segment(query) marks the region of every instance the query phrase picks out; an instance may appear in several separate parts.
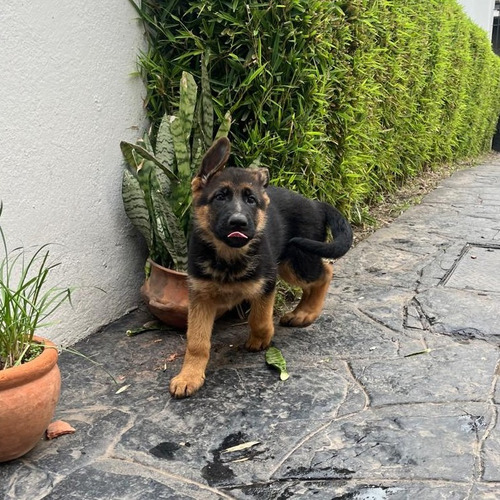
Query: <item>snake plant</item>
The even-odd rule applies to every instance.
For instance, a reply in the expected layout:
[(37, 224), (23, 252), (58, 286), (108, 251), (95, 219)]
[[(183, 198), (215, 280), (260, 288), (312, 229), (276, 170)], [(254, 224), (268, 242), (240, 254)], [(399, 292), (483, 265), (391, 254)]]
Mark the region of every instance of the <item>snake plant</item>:
[[(202, 157), (214, 139), (214, 111), (206, 66), (202, 64), (201, 91), (199, 92), (193, 76), (186, 72), (182, 73), (177, 117), (169, 114), (164, 116), (157, 132), (153, 147), (150, 133), (145, 133), (143, 138), (135, 144), (123, 141), (119, 144), (127, 164), (123, 174), (122, 187), (122, 197), (127, 216), (144, 237), (147, 244), (150, 258), (160, 265), (179, 271), (185, 271), (187, 266), (187, 243), (189, 234), (191, 197), (190, 185), (192, 176), (199, 166)], [(230, 115), (226, 114), (215, 137), (227, 136), (230, 126)]]

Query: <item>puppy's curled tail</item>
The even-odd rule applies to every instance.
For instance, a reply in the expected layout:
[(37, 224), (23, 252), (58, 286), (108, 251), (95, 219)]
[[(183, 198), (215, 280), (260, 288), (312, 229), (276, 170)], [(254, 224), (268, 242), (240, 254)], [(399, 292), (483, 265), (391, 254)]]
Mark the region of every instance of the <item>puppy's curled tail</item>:
[(291, 239), (289, 243), (302, 250), (324, 258), (337, 259), (344, 255), (351, 247), (353, 240), (353, 235), (351, 227), (347, 220), (337, 209), (326, 203), (321, 203), (325, 213), (326, 224), (330, 227), (333, 237), (333, 242), (325, 242), (317, 241), (306, 238), (296, 237)]

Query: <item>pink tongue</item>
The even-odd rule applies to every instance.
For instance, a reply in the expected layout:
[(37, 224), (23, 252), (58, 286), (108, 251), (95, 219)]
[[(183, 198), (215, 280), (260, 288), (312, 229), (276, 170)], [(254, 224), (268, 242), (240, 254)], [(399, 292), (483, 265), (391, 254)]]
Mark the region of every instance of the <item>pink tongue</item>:
[(240, 232), (236, 231), (231, 233), (228, 235), (228, 238), (239, 238), (248, 239), (248, 237), (244, 234)]

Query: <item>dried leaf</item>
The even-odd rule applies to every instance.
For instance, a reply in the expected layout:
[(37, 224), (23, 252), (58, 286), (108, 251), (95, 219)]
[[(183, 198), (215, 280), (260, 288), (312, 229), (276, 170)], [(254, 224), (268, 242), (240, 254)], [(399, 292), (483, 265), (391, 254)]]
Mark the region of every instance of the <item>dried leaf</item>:
[(49, 424), (49, 425), (46, 431), (46, 435), (49, 440), (56, 438), (63, 435), (76, 433), (76, 430), (69, 424), (61, 420), (57, 420)]
[(166, 362), (172, 362), (176, 360), (177, 358), (181, 356), (181, 354), (177, 353), (172, 353), (167, 357)]
[(256, 441), (251, 441), (243, 443), (242, 443), (238, 445), (228, 448), (222, 451), (221, 453), (230, 453), (238, 451), (241, 451), (252, 447), (258, 444), (260, 444), (260, 442)]
[(143, 326), (135, 329), (131, 329), (126, 331), (126, 335), (129, 336), (134, 336), (140, 334), (144, 332), (155, 330), (162, 330), (165, 328), (163, 324), (159, 321), (154, 320), (152, 321), (146, 322)]
[(119, 394), (127, 390), (130, 386), (130, 384), (126, 385), (125, 385), (119, 388), (115, 393), (115, 394)]

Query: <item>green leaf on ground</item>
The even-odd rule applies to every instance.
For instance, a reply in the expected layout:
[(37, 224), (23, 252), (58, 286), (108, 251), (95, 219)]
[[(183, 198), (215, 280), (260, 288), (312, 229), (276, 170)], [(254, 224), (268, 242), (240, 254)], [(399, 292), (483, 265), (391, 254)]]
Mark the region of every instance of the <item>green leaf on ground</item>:
[(267, 364), (274, 367), (279, 370), (280, 374), (280, 378), (283, 382), (289, 378), (289, 374), (286, 368), (286, 362), (280, 350), (275, 347), (269, 347), (266, 352), (265, 358)]

